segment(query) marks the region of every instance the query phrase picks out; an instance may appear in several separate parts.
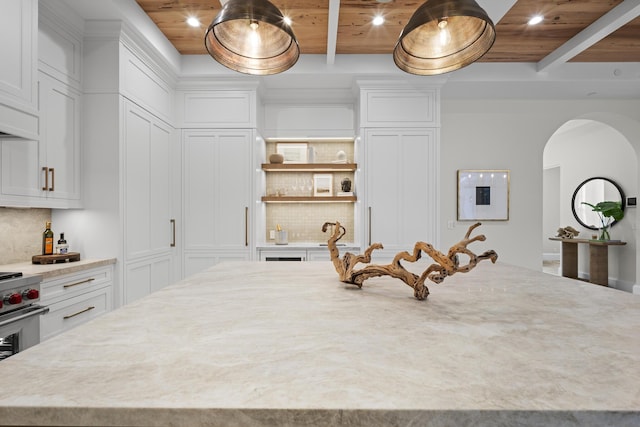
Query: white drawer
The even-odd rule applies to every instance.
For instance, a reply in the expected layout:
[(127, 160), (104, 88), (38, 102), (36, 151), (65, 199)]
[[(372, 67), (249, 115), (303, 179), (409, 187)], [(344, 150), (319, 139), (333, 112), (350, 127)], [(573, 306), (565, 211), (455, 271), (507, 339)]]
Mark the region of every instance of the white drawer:
[(110, 266), (90, 269), (80, 272), (62, 276), (58, 278), (43, 281), (41, 284), (41, 304), (45, 305), (49, 305), (57, 302), (61, 299), (65, 299), (91, 291), (112, 284), (112, 274), (113, 268)]
[(82, 324), (111, 310), (112, 304), (112, 289), (108, 286), (103, 288), (87, 293), (53, 304), (49, 305), (49, 312), (40, 317), (40, 337), (42, 341)]

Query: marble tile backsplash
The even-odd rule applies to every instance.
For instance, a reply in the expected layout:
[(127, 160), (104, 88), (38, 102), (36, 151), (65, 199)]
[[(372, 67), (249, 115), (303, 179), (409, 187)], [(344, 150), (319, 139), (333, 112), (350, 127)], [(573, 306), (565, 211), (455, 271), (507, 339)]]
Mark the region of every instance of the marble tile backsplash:
[[(282, 196), (305, 196), (309, 197), (314, 195), (314, 176), (317, 173), (307, 172), (290, 172), (286, 173), (271, 173), (266, 176), (266, 195), (271, 196), (279, 195)], [(357, 193), (354, 182), (354, 172), (346, 171), (322, 174), (332, 176), (332, 195), (336, 195), (342, 190), (341, 185), (342, 181), (347, 177), (351, 182), (351, 191)]]
[[(21, 262), (30, 261), (33, 255), (37, 255), (41, 253), (42, 249), (42, 236), (45, 226), (45, 222), (51, 220), (51, 209), (30, 209), (8, 208), (0, 207), (0, 265)], [(52, 226), (56, 239), (59, 233), (55, 229), (55, 225)]]
[[(352, 141), (351, 143), (341, 142), (343, 143), (314, 141), (314, 142), (307, 145), (314, 148), (315, 154), (315, 158), (313, 163), (331, 163), (332, 161), (337, 160), (337, 155), (338, 151), (344, 151), (346, 155), (347, 161), (351, 163), (354, 162), (354, 147)], [(266, 143), (266, 159), (277, 150), (277, 143), (270, 141)]]
[(278, 224), (288, 232), (288, 241), (292, 243), (299, 242), (320, 243), (327, 242), (330, 233), (323, 233), (321, 229), (324, 223), (338, 221), (346, 228), (346, 234), (340, 241), (344, 243), (354, 243), (354, 203), (291, 203), (281, 204), (273, 203), (268, 206), (266, 213), (266, 226), (267, 234), (265, 241), (272, 244), (275, 240), (269, 240), (269, 230), (275, 230)]

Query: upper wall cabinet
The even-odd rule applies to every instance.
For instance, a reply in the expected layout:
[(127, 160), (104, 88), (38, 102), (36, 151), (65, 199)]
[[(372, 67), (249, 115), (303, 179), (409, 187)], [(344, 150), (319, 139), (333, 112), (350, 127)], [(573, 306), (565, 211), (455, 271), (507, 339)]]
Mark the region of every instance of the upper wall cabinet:
[(1, 173), (0, 178), (0, 204), (4, 206), (22, 206), (48, 208), (80, 208), (80, 123), (81, 93), (43, 73), (40, 73), (39, 95), (40, 101), (40, 139), (2, 138), (0, 142)]
[(119, 93), (170, 125), (174, 124), (174, 114), (175, 92), (173, 88), (175, 78), (169, 66), (156, 60), (151, 51), (146, 51), (138, 45), (123, 23), (114, 21), (95, 21), (87, 25), (83, 42), (83, 94), (98, 94)]
[(76, 90), (43, 73), (40, 73), (40, 96), (41, 148), (46, 152), (41, 157), (42, 163), (40, 167), (44, 181), (42, 187), (49, 201), (46, 206), (62, 208), (67, 207), (80, 207), (80, 126), (81, 94)]
[(38, 52), (38, 66), (39, 70), (76, 89), (81, 90), (82, 36), (82, 22), (69, 21), (69, 16), (65, 16), (60, 4), (56, 1), (55, 6), (45, 2), (41, 2), (39, 11)]
[(381, 127), (394, 127), (413, 128), (440, 127), (439, 108), (439, 89), (392, 89), (378, 88), (374, 89), (362, 88), (360, 94), (360, 104), (361, 114), (360, 127), (366, 128)]
[(215, 90), (213, 91), (178, 91), (177, 96), (177, 122), (179, 127), (186, 128), (257, 128), (256, 111), (256, 95), (255, 90)]
[(126, 45), (122, 45), (120, 55), (120, 87), (121, 93), (137, 103), (139, 105), (168, 123), (173, 123), (174, 96), (174, 92), (169, 83), (167, 82), (168, 78), (163, 70), (158, 67), (152, 62), (143, 57), (141, 52), (135, 52)]
[(27, 138), (38, 138), (38, 117), (36, 109), (37, 65), (37, 56), (38, 4), (37, 0), (3, 0), (0, 4), (0, 55), (2, 62), (0, 69), (0, 131)]

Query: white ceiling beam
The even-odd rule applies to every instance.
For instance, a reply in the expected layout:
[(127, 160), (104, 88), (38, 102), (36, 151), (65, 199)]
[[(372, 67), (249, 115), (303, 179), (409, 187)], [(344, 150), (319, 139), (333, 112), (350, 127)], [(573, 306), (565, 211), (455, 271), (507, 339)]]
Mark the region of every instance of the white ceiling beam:
[(490, 17), (494, 24), (497, 24), (512, 7), (513, 7), (517, 0), (476, 0), (477, 4), (484, 9), (488, 16)]
[(625, 0), (565, 43), (564, 44), (537, 63), (537, 70), (540, 72), (566, 62), (626, 24), (640, 15), (640, 0)]
[(340, 4), (340, 0), (329, 0), (328, 20), (327, 51), (326, 60), (327, 64), (334, 64), (335, 62), (336, 51), (337, 41), (338, 25)]

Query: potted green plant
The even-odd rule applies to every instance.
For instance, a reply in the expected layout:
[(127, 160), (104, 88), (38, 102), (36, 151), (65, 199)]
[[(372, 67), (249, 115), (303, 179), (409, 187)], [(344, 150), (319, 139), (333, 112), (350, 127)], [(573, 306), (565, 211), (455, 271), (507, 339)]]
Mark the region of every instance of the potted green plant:
[(593, 211), (597, 213), (600, 219), (602, 225), (598, 239), (599, 240), (610, 240), (609, 228), (613, 222), (621, 220), (624, 216), (624, 212), (622, 209), (622, 203), (615, 201), (602, 201), (595, 205), (585, 202), (582, 203), (591, 207)]

